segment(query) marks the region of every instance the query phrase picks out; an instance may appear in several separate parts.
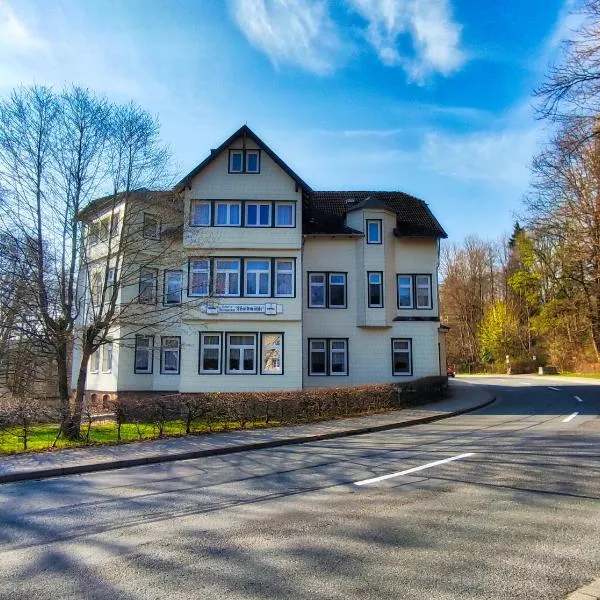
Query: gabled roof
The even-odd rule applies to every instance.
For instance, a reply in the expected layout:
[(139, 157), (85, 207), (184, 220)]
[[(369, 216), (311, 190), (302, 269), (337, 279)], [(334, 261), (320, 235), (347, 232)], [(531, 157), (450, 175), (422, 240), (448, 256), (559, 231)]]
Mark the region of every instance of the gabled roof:
[(411, 195), (401, 192), (377, 191), (315, 191), (310, 194), (310, 205), (306, 221), (306, 233), (342, 233), (346, 214), (356, 209), (382, 206), (396, 214), (397, 222), (395, 233), (400, 236), (423, 237), (437, 237), (446, 238), (447, 234), (434, 216), (425, 202)]
[(175, 185), (174, 190), (178, 192), (182, 192), (187, 184), (206, 167), (210, 164), (224, 151), (240, 137), (246, 137), (255, 142), (260, 149), (264, 152), (305, 191), (310, 192), (311, 188), (278, 156), (246, 125), (243, 125), (217, 148), (211, 151), (210, 155)]

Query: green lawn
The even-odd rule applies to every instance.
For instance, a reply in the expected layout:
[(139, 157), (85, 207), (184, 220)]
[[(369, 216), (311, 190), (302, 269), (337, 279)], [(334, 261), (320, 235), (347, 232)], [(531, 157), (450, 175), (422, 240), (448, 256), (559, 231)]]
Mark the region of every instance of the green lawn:
[[(32, 426), (28, 434), (27, 451), (40, 451), (52, 448), (59, 430), (59, 424)], [(158, 429), (153, 423), (141, 423), (137, 424), (122, 424), (120, 437), (122, 442), (158, 438)], [(101, 422), (92, 424), (89, 434), (89, 444), (111, 444), (118, 443), (116, 423)], [(0, 429), (0, 454), (9, 454), (24, 452), (24, 443), (22, 431), (17, 428), (6, 430)], [(213, 423), (211, 427), (205, 422), (194, 422), (191, 433), (203, 433), (219, 431), (241, 429), (240, 424), (235, 422), (223, 423)], [(178, 436), (185, 435), (185, 423), (181, 421), (173, 421), (165, 423), (163, 436)], [(87, 423), (81, 429), (83, 440), (76, 443), (65, 439), (61, 436), (56, 443), (55, 448), (86, 446)], [(247, 425), (247, 427), (267, 427), (279, 425), (279, 421), (270, 421), (269, 423), (259, 422)]]
[(596, 379), (600, 379), (600, 373), (581, 373), (567, 372), (563, 372), (559, 374), (560, 376), (569, 377), (579, 377)]

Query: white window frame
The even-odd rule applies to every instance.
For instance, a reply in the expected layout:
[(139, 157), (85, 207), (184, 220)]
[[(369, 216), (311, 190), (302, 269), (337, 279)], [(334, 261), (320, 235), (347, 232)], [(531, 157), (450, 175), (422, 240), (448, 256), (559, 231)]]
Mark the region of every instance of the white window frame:
[(110, 217), (103, 217), (99, 222), (99, 241), (104, 242), (108, 240), (110, 233)]
[[(166, 375), (178, 375), (180, 372), (181, 348), (181, 338), (178, 336), (163, 336), (161, 339), (160, 373)], [(177, 366), (176, 370), (166, 370), (166, 362), (165, 358), (167, 353), (172, 353), (176, 356), (177, 362)], [(171, 342), (175, 340), (177, 341), (177, 345), (167, 345), (168, 342)]]
[[(271, 227), (272, 223), (272, 218), (273, 208), (271, 202), (251, 202), (245, 202), (245, 227)], [(264, 223), (260, 222), (260, 207), (267, 206), (269, 210), (268, 217), (268, 222)], [(253, 224), (249, 222), (249, 209), (251, 206), (255, 206), (257, 210), (257, 222)]]
[[(381, 219), (366, 219), (366, 232), (367, 244), (382, 244), (382, 237), (383, 223)], [(377, 224), (377, 240), (373, 240), (371, 236), (370, 227), (371, 224)]]
[[(138, 299), (138, 303), (143, 304), (156, 304), (157, 300), (158, 271), (156, 268), (142, 267), (140, 271), (139, 290)], [(145, 275), (150, 275), (152, 278), (151, 297), (149, 300), (144, 298), (142, 294), (145, 277)]]
[[(328, 343), (327, 339), (323, 338), (315, 338), (313, 339), (309, 339), (309, 349), (308, 372), (309, 376), (328, 376)], [(313, 353), (318, 353), (323, 355), (323, 360), (324, 368), (323, 372), (314, 372), (312, 369), (312, 359)], [(313, 346), (316, 343), (324, 345), (322, 348), (315, 349)]]
[[(135, 341), (134, 358), (134, 374), (151, 374), (153, 371), (153, 358), (154, 336), (146, 335), (136, 335)], [(148, 369), (139, 369), (137, 366), (137, 362), (138, 352), (143, 352), (147, 353), (147, 357)], [(148, 347), (142, 347), (138, 344), (141, 339), (148, 340)]]
[[(392, 376), (413, 376), (412, 344), (412, 338), (392, 338)], [(396, 371), (395, 366), (395, 354), (408, 354), (408, 363), (409, 367), (408, 371)], [(407, 348), (402, 348), (396, 349), (396, 343), (401, 344), (407, 343)]]
[[(244, 273), (245, 277), (244, 286), (244, 297), (271, 297), (272, 268), (271, 259), (251, 258), (249, 259), (245, 259), (244, 264)], [(267, 293), (260, 293), (260, 275), (267, 274)], [(250, 276), (254, 278), (254, 282), (257, 292), (252, 294), (248, 292), (249, 285), (248, 284)], [(261, 262), (268, 265), (267, 269), (251, 269), (249, 264)]]
[[(214, 225), (217, 227), (240, 227), (242, 220), (242, 207), (241, 202), (235, 202), (219, 201), (215, 203), (215, 208)], [(226, 214), (227, 214), (227, 218), (225, 223), (218, 223), (219, 213), (219, 206), (223, 206), (227, 207)], [(237, 206), (238, 208), (239, 221), (236, 223), (231, 222), (231, 206)]]
[(112, 287), (115, 283), (116, 277), (116, 268), (112, 267), (111, 266), (108, 270), (107, 275), (107, 288), (108, 288)]
[(90, 357), (90, 361), (89, 365), (90, 369), (90, 373), (99, 373), (100, 369), (100, 349), (98, 348)]
[[(212, 205), (210, 201), (196, 199), (192, 199), (190, 203), (190, 226), (195, 227), (207, 227), (211, 225), (212, 213)], [(196, 222), (195, 218), (195, 208), (198, 206), (208, 206), (208, 222), (204, 223)]]
[[(324, 272), (310, 272), (308, 275), (308, 308), (327, 308), (327, 294), (327, 274)], [(313, 286), (322, 287), (323, 289), (323, 304), (312, 304), (312, 290)], [(322, 278), (322, 283), (314, 283), (312, 279), (317, 277)]]
[[(228, 167), (229, 173), (244, 173), (245, 162), (244, 155), (244, 151), (240, 149), (231, 149), (229, 152), (229, 163)], [(240, 155), (240, 170), (233, 169), (233, 155)]]
[[(409, 274), (397, 274), (397, 303), (398, 309), (409, 310), (414, 308), (414, 299), (413, 280), (413, 276)], [(410, 293), (410, 304), (405, 306), (400, 303), (401, 299), (400, 288), (404, 289), (408, 289)], [(408, 278), (409, 284), (405, 284), (401, 285), (400, 282), (401, 278)]]
[[(383, 273), (379, 271), (369, 271), (367, 274), (367, 300), (369, 308), (384, 308), (383, 283)], [(375, 285), (379, 287), (380, 303), (371, 303), (371, 285)], [(372, 283), (370, 279), (374, 276), (378, 278), (378, 281)]]
[[(328, 374), (331, 376), (348, 376), (348, 340), (343, 338), (331, 338), (328, 342)], [(344, 363), (344, 368), (343, 372), (333, 372), (332, 367), (334, 362), (333, 359), (334, 354), (339, 354), (342, 353), (344, 358), (343, 365)], [(343, 344), (343, 349), (335, 348), (332, 346), (339, 343)]]
[[(161, 230), (160, 219), (154, 215), (150, 213), (143, 213), (143, 224), (142, 235), (144, 239), (149, 239), (157, 241), (160, 241), (160, 234)], [(154, 221), (154, 226), (155, 230), (154, 233), (148, 233), (148, 229), (153, 226), (146, 222), (150, 220)]]
[[(414, 295), (415, 305), (416, 309), (423, 310), (430, 310), (433, 308), (432, 295), (432, 276), (428, 274), (414, 274), (414, 281), (415, 291)], [(419, 305), (419, 290), (424, 290), (422, 289), (427, 289), (427, 293), (428, 303), (425, 305)], [(426, 280), (426, 283), (420, 282), (419, 279)]]
[[(326, 300), (328, 308), (337, 309), (347, 309), (347, 274), (343, 272), (328, 272), (327, 277), (327, 296)], [(332, 301), (331, 291), (333, 286), (343, 286), (343, 295), (344, 297), (343, 304), (333, 304)], [(343, 284), (337, 283), (332, 283), (332, 277), (339, 277), (340, 275), (343, 279)]]
[(97, 245), (99, 241), (99, 237), (100, 225), (99, 221), (93, 221), (89, 226), (88, 233), (89, 245), (92, 246)]
[[(214, 283), (215, 295), (221, 297), (240, 297), (242, 284), (241, 277), (241, 260), (237, 258), (232, 258), (223, 257), (214, 259)], [(223, 293), (219, 293), (217, 285), (217, 279), (219, 274), (225, 274), (225, 287)], [(230, 280), (233, 273), (237, 273), (238, 288), (237, 293), (231, 293), (230, 289), (231, 287)], [(237, 262), (237, 269), (219, 267), (219, 263), (226, 262)]]
[[(274, 296), (275, 297), (295, 297), (295, 263), (294, 259), (288, 259), (283, 258), (279, 259), (275, 259)], [(278, 288), (279, 275), (287, 275), (291, 276), (291, 292), (288, 294), (282, 294), (277, 292)], [(285, 269), (280, 270), (278, 266), (282, 263), (291, 263), (291, 269)]]
[[(261, 375), (283, 375), (284, 371), (283, 361), (284, 359), (284, 334), (281, 332), (261, 332)], [(277, 365), (273, 364), (270, 368), (266, 367), (269, 360), (273, 363), (277, 360)], [(271, 342), (267, 343), (268, 338), (273, 338)]]
[[(222, 374), (222, 346), (223, 342), (222, 337), (222, 333), (218, 332), (200, 332), (200, 340), (199, 373), (202, 374)], [(204, 369), (204, 351), (207, 349), (217, 349), (218, 365), (218, 369)], [(218, 339), (218, 344), (207, 344), (205, 340), (207, 337), (216, 338)]]
[(102, 373), (112, 373), (113, 351), (113, 346), (112, 342), (103, 345), (102, 350)]
[(93, 309), (97, 312), (100, 307), (101, 309), (103, 293), (104, 285), (104, 280), (102, 272), (98, 271), (93, 275), (92, 282), (91, 296)]
[[(226, 359), (225, 370), (226, 374), (256, 374), (257, 372), (258, 361), (257, 350), (257, 333), (241, 333), (233, 332), (226, 334)], [(244, 370), (244, 350), (253, 349), (254, 362), (252, 370)], [(239, 350), (239, 362), (241, 369), (237, 370), (232, 370), (230, 367), (231, 349)], [(253, 337), (253, 344), (241, 344), (231, 345), (231, 339), (233, 336), (240, 337)]]
[[(256, 174), (260, 173), (261, 166), (260, 162), (261, 162), (260, 150), (246, 150), (245, 153), (244, 168), (244, 172), (250, 174)], [(256, 166), (257, 166), (256, 170), (252, 170), (248, 168), (249, 162), (249, 156), (256, 156)]]
[(120, 229), (120, 215), (117, 211), (111, 215), (111, 223), (110, 227), (111, 237), (115, 237), (118, 236)]
[[(181, 304), (182, 300), (183, 290), (183, 272), (180, 270), (165, 270), (164, 275), (163, 305), (168, 306), (172, 306)], [(169, 296), (171, 293), (169, 290), (169, 286), (170, 280), (174, 275), (179, 279), (178, 300), (174, 301), (169, 301)]]
[[(210, 293), (210, 284), (211, 280), (210, 273), (210, 260), (207, 258), (190, 258), (188, 265), (189, 276), (188, 287), (188, 297), (207, 297)], [(194, 286), (193, 283), (195, 274), (206, 274), (206, 293), (193, 293)], [(201, 287), (199, 285), (195, 287)]]
[[(295, 227), (296, 215), (296, 207), (295, 203), (283, 202), (275, 202), (275, 227), (290, 228)], [(292, 210), (292, 224), (281, 224), (279, 221), (279, 209), (283, 207), (290, 207)]]

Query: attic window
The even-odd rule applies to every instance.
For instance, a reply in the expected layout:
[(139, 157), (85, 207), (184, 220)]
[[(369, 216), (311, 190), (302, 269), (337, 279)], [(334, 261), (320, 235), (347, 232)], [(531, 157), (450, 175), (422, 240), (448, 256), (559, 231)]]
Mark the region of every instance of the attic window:
[(252, 174), (256, 174), (260, 173), (260, 150), (253, 150), (233, 149), (229, 151), (228, 173), (242, 174), (240, 173)]
[(229, 158), (229, 173), (243, 173), (243, 151), (230, 151)]
[(258, 151), (246, 151), (246, 173), (258, 173), (260, 170), (260, 159), (259, 161), (260, 156)]

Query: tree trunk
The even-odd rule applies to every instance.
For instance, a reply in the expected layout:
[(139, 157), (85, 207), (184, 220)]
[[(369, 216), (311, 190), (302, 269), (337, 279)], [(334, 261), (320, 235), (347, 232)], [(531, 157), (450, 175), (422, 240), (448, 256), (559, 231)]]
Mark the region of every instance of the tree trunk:
[(70, 396), (68, 369), (68, 351), (66, 342), (62, 341), (57, 345), (56, 352), (57, 363), (58, 389), (60, 405), (60, 411), (61, 421), (64, 423), (69, 423), (71, 415)]
[(83, 411), (85, 387), (87, 375), (87, 368), (89, 355), (84, 353), (82, 356), (77, 379), (75, 394), (73, 401), (73, 409), (69, 416), (64, 428), (66, 438), (73, 440), (77, 440), (81, 439), (81, 423)]

